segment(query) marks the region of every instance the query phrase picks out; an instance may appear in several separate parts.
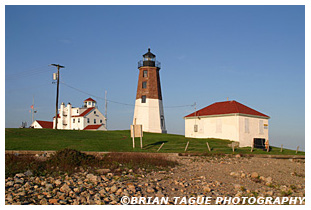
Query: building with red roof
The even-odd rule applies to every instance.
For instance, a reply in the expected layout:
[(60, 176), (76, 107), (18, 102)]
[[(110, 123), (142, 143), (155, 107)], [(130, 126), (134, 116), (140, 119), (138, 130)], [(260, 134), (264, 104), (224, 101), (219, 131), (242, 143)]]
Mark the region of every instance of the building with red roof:
[[(87, 98), (89, 99), (84, 100), (84, 103), (82, 107), (73, 107), (69, 102), (66, 107), (64, 103), (62, 103), (59, 110), (57, 127), (58, 129), (77, 130), (107, 130), (106, 127), (106, 119), (104, 115), (100, 112), (97, 106), (97, 104), (95, 100), (91, 98)], [(54, 116), (53, 123), (53, 129), (55, 125), (55, 118)]]
[(268, 124), (269, 116), (233, 100), (234, 101), (229, 101), (217, 102), (192, 113), (184, 117), (185, 121), (185, 137), (196, 138), (213, 138), (226, 139), (238, 142), (240, 147), (245, 147), (250, 146), (259, 142), (263, 145), (268, 139)]
[(46, 121), (36, 120), (32, 123), (31, 127), (34, 128), (35, 128), (44, 129), (42, 128), (47, 129), (52, 129), (53, 127), (53, 122), (51, 121)]

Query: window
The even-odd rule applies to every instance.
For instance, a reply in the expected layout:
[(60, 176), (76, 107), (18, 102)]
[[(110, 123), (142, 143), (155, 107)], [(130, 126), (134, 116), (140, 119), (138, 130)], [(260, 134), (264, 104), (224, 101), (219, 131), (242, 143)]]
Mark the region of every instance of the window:
[(196, 123), (194, 126), (194, 132), (198, 132), (198, 125)]
[(100, 120), (101, 125), (102, 124), (102, 120)]
[(165, 116), (161, 115), (161, 127), (164, 128), (164, 117)]
[(94, 114), (96, 114), (96, 111), (94, 111)]
[(142, 87), (143, 89), (147, 88), (147, 82), (146, 81), (142, 83)]
[(263, 128), (264, 130), (263, 120), (259, 120), (259, 134), (264, 134)]
[(88, 117), (87, 119), (87, 123), (90, 123), (90, 119)]
[(75, 123), (75, 119), (73, 119), (73, 123)]
[(79, 113), (79, 110), (77, 108), (77, 113)]
[(148, 77), (148, 72), (149, 71), (145, 70), (143, 72), (143, 77)]
[(142, 103), (146, 103), (146, 95), (142, 95), (141, 102)]
[(88, 105), (91, 105), (91, 102), (88, 102)]
[(247, 118), (245, 118), (245, 133), (249, 133), (249, 119)]
[(78, 118), (78, 123), (80, 123), (80, 118)]
[(94, 124), (96, 124), (96, 119), (94, 119)]
[(222, 123), (221, 119), (217, 119), (216, 122), (216, 133), (222, 133)]

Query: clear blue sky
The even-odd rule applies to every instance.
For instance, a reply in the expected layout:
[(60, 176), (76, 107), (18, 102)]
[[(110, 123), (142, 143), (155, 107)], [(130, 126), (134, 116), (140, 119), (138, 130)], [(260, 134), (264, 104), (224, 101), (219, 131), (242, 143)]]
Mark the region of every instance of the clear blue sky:
[[(162, 64), (160, 74), (164, 107), (193, 104), (195, 101), (200, 109), (212, 103), (228, 99), (238, 101), (270, 116), (269, 134), (272, 145), (294, 148), (299, 145), (304, 150), (305, 129), (305, 6), (299, 6), (6, 6), (5, 11), (5, 94), (5, 127), (19, 127), (22, 121), (27, 121), (30, 125), (31, 117), (29, 111), (34, 95), (37, 113), (34, 117), (39, 120), (52, 120), (55, 110), (56, 85), (52, 85), (52, 74), (56, 69), (47, 65), (57, 63), (66, 66), (61, 71), (61, 80), (71, 86), (99, 97), (92, 97), (98, 101), (99, 109), (104, 113), (104, 91), (108, 90), (108, 100), (134, 105), (136, 93), (138, 74), (137, 63), (150, 45), (151, 50)], [(108, 129), (128, 129), (132, 121), (134, 107), (108, 102)], [(164, 108), (168, 133), (184, 134), (184, 116), (194, 111), (194, 107)], [(91, 96), (60, 84), (60, 102), (70, 103), (79, 108), (85, 99)]]

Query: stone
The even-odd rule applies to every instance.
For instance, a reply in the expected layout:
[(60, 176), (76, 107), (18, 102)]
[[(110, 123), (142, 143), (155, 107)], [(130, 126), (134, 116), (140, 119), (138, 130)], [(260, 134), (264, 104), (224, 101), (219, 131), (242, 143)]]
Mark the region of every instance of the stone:
[(53, 182), (57, 185), (61, 185), (59, 184), (63, 183), (59, 180), (55, 180), (55, 182)]
[(86, 178), (90, 181), (94, 183), (99, 181), (98, 177), (99, 179), (99, 177), (95, 175), (91, 174), (87, 174)]
[(60, 189), (61, 192), (68, 193), (71, 191), (70, 187), (66, 184), (64, 184)]
[(251, 178), (258, 178), (259, 176), (257, 172), (252, 172), (251, 174)]
[(114, 193), (116, 192), (118, 188), (117, 189), (116, 185), (113, 185), (110, 190), (113, 194)]
[(147, 187), (146, 191), (149, 193), (152, 193), (156, 191), (151, 187)]
[(22, 173), (19, 173), (14, 176), (20, 178), (26, 176)]
[(105, 196), (106, 192), (106, 190), (105, 189), (101, 189), (99, 192), (99, 193), (103, 198)]
[(48, 203), (46, 199), (44, 198), (40, 199), (40, 203), (39, 201), (40, 205), (47, 205)]
[(236, 190), (241, 190), (241, 185), (239, 184), (234, 184), (235, 191)]
[(51, 184), (47, 184), (45, 185), (46, 189), (52, 189), (53, 187), (53, 185)]
[(112, 170), (108, 169), (97, 169), (96, 172), (100, 174), (106, 174), (110, 172)]
[(14, 182), (12, 181), (8, 181), (7, 183), (6, 181), (6, 186), (10, 187), (14, 185)]
[(24, 180), (16, 178), (15, 177), (14, 182), (18, 184), (22, 184), (24, 181)]
[(58, 199), (49, 199), (49, 203), (52, 204), (57, 204), (58, 203)]
[(209, 186), (204, 186), (206, 187), (203, 187), (204, 192), (211, 192), (211, 190)]
[(28, 169), (25, 173), (24, 171), (24, 175), (27, 176), (33, 176), (33, 173), (29, 170)]
[(232, 172), (231, 171), (230, 176), (235, 176), (236, 177), (240, 176), (238, 172)]
[(268, 183), (272, 183), (272, 178), (270, 177), (268, 177), (264, 180)]

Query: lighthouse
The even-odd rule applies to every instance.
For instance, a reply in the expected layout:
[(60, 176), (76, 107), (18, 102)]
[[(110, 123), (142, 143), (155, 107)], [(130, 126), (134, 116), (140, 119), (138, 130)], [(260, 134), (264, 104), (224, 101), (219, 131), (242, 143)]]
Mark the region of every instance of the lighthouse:
[(142, 125), (143, 130), (144, 132), (163, 133), (167, 133), (166, 128), (163, 108), (161, 88), (159, 71), (160, 71), (161, 66), (160, 62), (156, 61), (156, 56), (150, 52), (150, 47), (147, 53), (143, 54), (143, 59), (138, 62), (139, 75), (138, 80), (137, 90), (133, 120), (133, 124)]

